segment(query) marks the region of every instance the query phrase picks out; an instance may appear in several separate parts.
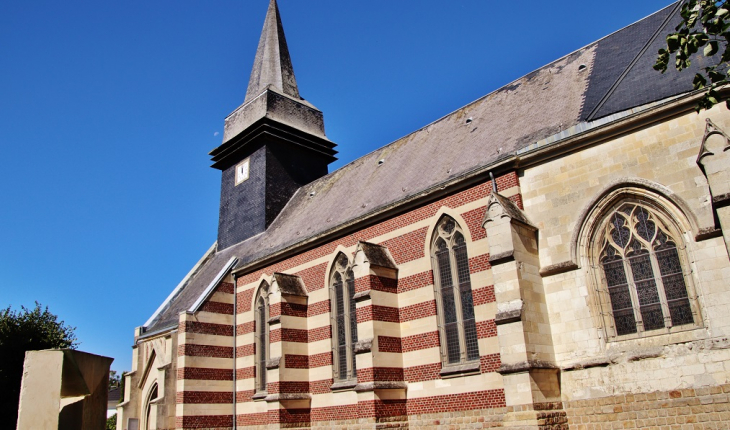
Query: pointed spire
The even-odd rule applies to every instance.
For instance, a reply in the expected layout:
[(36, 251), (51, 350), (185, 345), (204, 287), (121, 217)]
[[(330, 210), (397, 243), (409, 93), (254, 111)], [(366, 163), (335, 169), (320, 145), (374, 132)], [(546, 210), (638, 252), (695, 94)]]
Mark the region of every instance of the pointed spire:
[(297, 85), (282, 25), (276, 0), (271, 0), (269, 5), (257, 51), (244, 103), (259, 95), (270, 85), (279, 91), (296, 99), (300, 99)]

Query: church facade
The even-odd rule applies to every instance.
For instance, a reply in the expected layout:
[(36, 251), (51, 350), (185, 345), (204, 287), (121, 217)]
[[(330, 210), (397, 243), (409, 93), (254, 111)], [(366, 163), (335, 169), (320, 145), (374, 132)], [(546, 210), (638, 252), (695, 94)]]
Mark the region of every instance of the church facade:
[(651, 67), (667, 33), (678, 24), (678, 2), (548, 65), (330, 174), (327, 167), (336, 157), (336, 145), (325, 136), (323, 113), (300, 97), (275, 0), (271, 0), (244, 103), (226, 118), (223, 143), (211, 152), (213, 167), (222, 171), (218, 240), (135, 335), (132, 372), (126, 375), (124, 400), (118, 408), (118, 429), (428, 428), (599, 429), (632, 428), (726, 429), (730, 414), (730, 119), (724, 104), (696, 114), (697, 93), (692, 91), (693, 71), (657, 73)]

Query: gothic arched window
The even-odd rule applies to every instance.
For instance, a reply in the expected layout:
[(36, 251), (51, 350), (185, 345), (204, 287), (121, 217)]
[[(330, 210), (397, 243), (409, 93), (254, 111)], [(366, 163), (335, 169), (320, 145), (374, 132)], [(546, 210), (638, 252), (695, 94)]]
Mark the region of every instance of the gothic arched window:
[(608, 309), (610, 316), (607, 321), (608, 327), (613, 326), (614, 336), (637, 334), (652, 331), (656, 333), (668, 332), (674, 327), (698, 324), (696, 304), (689, 294), (690, 287), (684, 246), (680, 236), (661, 212), (645, 202), (638, 200), (622, 201), (613, 207), (600, 226), (593, 242), (593, 257), (601, 277), (599, 292), (603, 293), (603, 306)]
[(461, 229), (451, 217), (444, 217), (437, 225), (432, 243), (432, 256), (441, 343), (442, 362), (446, 365), (456, 365), (475, 360), (479, 360), (479, 351), (470, 277), (470, 273), (466, 242)]
[(268, 322), (269, 316), (269, 306), (268, 297), (269, 291), (268, 284), (263, 283), (259, 289), (255, 302), (254, 315), (255, 355), (255, 389), (256, 393), (265, 393), (267, 389), (266, 364), (269, 353), (269, 326)]
[(156, 418), (153, 412), (153, 402), (157, 399), (158, 395), (158, 384), (155, 382), (150, 389), (146, 399), (145, 406), (145, 430), (152, 430), (156, 428)]
[(356, 363), (354, 347), (357, 342), (357, 328), (356, 305), (354, 300), (355, 290), (354, 276), (348, 260), (344, 254), (340, 253), (336, 258), (330, 279), (330, 288), (332, 324), (333, 364), (334, 381), (356, 381)]

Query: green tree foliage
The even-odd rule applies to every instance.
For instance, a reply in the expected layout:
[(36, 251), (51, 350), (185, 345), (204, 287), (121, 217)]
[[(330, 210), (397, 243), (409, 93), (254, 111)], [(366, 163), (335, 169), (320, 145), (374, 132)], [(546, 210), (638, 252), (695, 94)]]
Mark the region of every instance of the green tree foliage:
[(78, 345), (74, 333), (75, 327), (67, 326), (45, 307), (44, 309), (37, 301), (33, 310), (21, 306), (21, 311), (13, 311), (10, 307), (0, 310), (0, 418), (0, 429), (7, 429), (11, 430), (16, 428), (17, 415), (25, 352), (31, 350), (39, 350), (55, 348), (68, 348), (75, 349)]
[[(728, 75), (728, 61), (730, 61), (730, 52), (728, 48), (730, 40), (730, 27), (729, 0), (718, 1), (708, 0), (686, 0), (681, 7), (682, 22), (676, 27), (675, 32), (668, 35), (666, 47), (659, 50), (657, 61), (653, 68), (664, 73), (674, 57), (673, 66), (680, 71), (689, 67), (691, 63), (691, 57), (702, 49), (702, 54), (706, 57), (713, 57), (711, 64), (695, 75), (693, 83), (696, 90), (704, 89), (704, 95), (698, 103), (697, 110), (708, 109), (717, 104), (720, 98), (718, 89), (729, 82)], [(725, 103), (730, 109), (730, 99)]]
[(107, 419), (106, 424), (106, 430), (116, 430), (117, 428), (117, 414), (113, 415)]
[(109, 377), (109, 389), (116, 388), (120, 387), (121, 383), (121, 380), (122, 376), (121, 376), (114, 370), (110, 370)]

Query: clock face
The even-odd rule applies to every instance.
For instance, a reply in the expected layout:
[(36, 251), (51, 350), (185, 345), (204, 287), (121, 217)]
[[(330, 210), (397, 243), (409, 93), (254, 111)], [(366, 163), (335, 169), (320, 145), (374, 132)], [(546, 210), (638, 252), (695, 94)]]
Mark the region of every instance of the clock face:
[(250, 160), (251, 159), (247, 158), (237, 165), (235, 169), (235, 184), (237, 185), (245, 181), (249, 178), (249, 168)]

